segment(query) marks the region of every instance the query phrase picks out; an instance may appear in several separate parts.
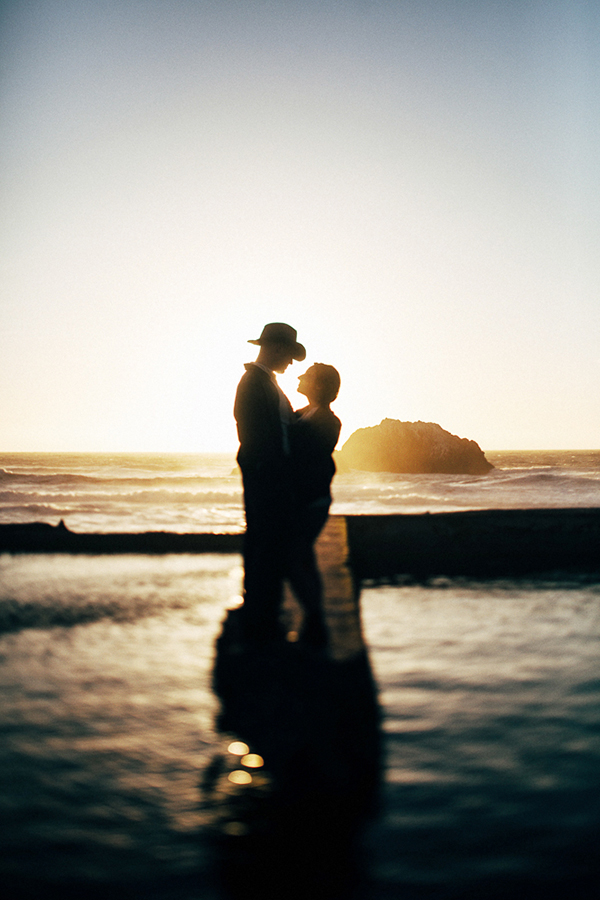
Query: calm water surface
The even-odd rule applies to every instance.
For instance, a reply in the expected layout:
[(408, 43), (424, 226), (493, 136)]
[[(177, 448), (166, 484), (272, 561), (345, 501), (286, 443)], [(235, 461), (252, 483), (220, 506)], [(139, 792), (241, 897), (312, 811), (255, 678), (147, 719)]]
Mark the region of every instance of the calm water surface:
[[(189, 900), (218, 897), (211, 873), (208, 833), (211, 818), (202, 789), (203, 775), (217, 752), (226, 753), (227, 738), (214, 726), (218, 705), (210, 684), (215, 641), (225, 609), (240, 592), (242, 573), (238, 556), (180, 556), (157, 557), (3, 556), (0, 560), (0, 721), (2, 881), (16, 896), (100, 896)], [(380, 812), (368, 833), (369, 898), (548, 897), (558, 885), (564, 897), (596, 897), (600, 823), (600, 583), (477, 582), (454, 579), (417, 585), (367, 587), (362, 594), (363, 622), (383, 712), (385, 781)]]
[(594, 897), (600, 883), (596, 848), (600, 823), (600, 584), (517, 582), (478, 583), (440, 580), (427, 586), (381, 587), (363, 591), (363, 619), (385, 714), (387, 777), (385, 810), (373, 843), (379, 882), (391, 889), (399, 884), (414, 890), (432, 889), (432, 896), (477, 896), (478, 886), (485, 885), (486, 896), (509, 896), (513, 886), (517, 896), (554, 896), (553, 890), (566, 891), (562, 896)]

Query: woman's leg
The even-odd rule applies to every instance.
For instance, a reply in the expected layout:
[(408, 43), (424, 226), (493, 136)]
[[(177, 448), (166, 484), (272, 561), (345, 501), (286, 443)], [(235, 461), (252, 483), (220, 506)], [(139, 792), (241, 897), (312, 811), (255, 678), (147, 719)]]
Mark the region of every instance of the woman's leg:
[(304, 621), (301, 632), (301, 640), (315, 647), (326, 647), (328, 638), (323, 609), (323, 593), (322, 582), (316, 559), (314, 544), (327, 518), (328, 508), (321, 508), (315, 510), (307, 509), (299, 519), (291, 555), (289, 580), (293, 591), (304, 612)]

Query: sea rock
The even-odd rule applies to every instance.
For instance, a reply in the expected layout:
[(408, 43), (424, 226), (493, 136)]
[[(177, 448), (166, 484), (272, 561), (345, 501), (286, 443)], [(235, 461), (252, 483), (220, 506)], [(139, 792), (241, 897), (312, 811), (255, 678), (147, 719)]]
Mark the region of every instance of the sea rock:
[(359, 429), (352, 434), (335, 456), (338, 472), (354, 469), (370, 471), (383, 471), (399, 473), (438, 473), (484, 475), (495, 467), (487, 461), (482, 450), (475, 441), (453, 435), (434, 423), (419, 422), (405, 422), (385, 418), (379, 425)]

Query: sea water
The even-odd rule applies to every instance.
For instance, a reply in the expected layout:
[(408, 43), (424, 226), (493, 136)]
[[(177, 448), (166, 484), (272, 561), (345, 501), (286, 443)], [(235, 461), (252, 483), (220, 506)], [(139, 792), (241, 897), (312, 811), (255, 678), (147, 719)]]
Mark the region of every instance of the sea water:
[[(23, 453), (0, 455), (0, 522), (44, 521), (56, 524), (62, 519), (72, 531), (123, 532), (158, 530), (181, 532), (218, 531), (243, 531), (244, 523), (241, 479), (233, 454), (115, 454)], [(355, 472), (336, 475), (333, 485), (333, 514), (413, 513), (475, 509), (553, 507), (595, 507), (600, 505), (600, 451), (507, 451), (486, 454), (495, 468), (486, 476), (433, 474), (425, 475)]]
[[(226, 609), (239, 601), (243, 572), (238, 555), (196, 555), (83, 557), (6, 554), (0, 558), (0, 820), (2, 827), (0, 877), (6, 897), (71, 896), (188, 900), (219, 896), (211, 876), (210, 815), (203, 798), (203, 775), (225, 740), (215, 724), (219, 705), (210, 685), (216, 639)], [(457, 578), (363, 588), (361, 598), (363, 628), (382, 710), (384, 781), (380, 808), (366, 835), (369, 898), (597, 897), (598, 888), (597, 846), (600, 826), (600, 580), (570, 575), (568, 580), (533, 579), (478, 581)], [(12, 454), (2, 456), (2, 521), (64, 521), (73, 530), (113, 531), (168, 530), (239, 530), (244, 527), (239, 479), (232, 457), (116, 456)], [(497, 468), (488, 476), (406, 476), (354, 473), (336, 478), (334, 511), (341, 513), (423, 511), (475, 508), (600, 505), (600, 453), (487, 454)]]

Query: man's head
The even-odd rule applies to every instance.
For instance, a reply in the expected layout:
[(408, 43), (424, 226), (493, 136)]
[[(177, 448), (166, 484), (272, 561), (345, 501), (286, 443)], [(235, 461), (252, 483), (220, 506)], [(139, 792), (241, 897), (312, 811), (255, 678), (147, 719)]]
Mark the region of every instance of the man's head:
[(269, 323), (264, 327), (260, 337), (255, 340), (250, 340), (249, 343), (260, 345), (260, 349), (257, 361), (279, 373), (283, 373), (293, 360), (301, 361), (305, 359), (306, 353), (304, 346), (297, 341), (297, 331), (285, 323)]

